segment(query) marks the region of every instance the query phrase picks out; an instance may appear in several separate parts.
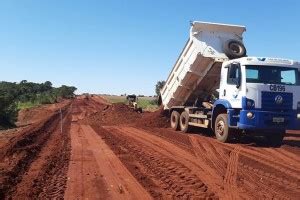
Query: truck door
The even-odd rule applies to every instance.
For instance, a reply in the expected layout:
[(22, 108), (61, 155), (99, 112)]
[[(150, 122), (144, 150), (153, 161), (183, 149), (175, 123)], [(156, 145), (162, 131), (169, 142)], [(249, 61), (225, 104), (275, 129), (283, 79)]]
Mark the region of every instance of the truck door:
[(225, 72), (227, 71), (227, 75), (226, 72), (224, 75), (226, 76), (223, 78), (227, 80), (223, 82), (223, 87), (221, 87), (221, 89), (220, 94), (222, 99), (229, 101), (232, 107), (235, 108), (241, 108), (241, 97), (242, 99), (241, 90), (242, 78), (241, 67), (239, 63), (231, 63), (231, 64), (225, 67)]

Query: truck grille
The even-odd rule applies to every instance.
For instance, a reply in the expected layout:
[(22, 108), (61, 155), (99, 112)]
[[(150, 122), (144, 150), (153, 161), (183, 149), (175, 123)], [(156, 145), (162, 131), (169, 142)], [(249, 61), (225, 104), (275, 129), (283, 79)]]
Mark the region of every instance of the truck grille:
[[(293, 94), (291, 93), (287, 93), (269, 92), (262, 92), (262, 108), (263, 110), (272, 111), (281, 111), (292, 110), (293, 104)], [(276, 103), (276, 98), (279, 94), (282, 98), (282, 103)]]

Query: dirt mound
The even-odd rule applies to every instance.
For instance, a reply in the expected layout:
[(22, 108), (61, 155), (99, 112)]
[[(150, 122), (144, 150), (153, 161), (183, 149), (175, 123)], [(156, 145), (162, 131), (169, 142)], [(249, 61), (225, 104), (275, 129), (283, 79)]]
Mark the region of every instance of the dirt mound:
[(149, 112), (139, 113), (130, 108), (126, 105), (122, 103), (116, 103), (118, 104), (108, 105), (102, 109), (104, 110), (93, 114), (83, 121), (90, 124), (112, 125), (132, 125), (140, 127), (148, 127), (163, 128), (168, 127), (168, 118), (164, 116), (162, 110), (158, 110), (154, 112)]
[(143, 114), (142, 118), (138, 119), (136, 125), (140, 127), (146, 126), (147, 127), (164, 128), (170, 127), (169, 126), (169, 121), (168, 117), (164, 114), (163, 109), (161, 109), (154, 112), (148, 112)]
[(102, 112), (97, 112), (93, 114), (92, 114), (83, 122), (86, 122), (90, 124), (94, 124), (109, 125), (113, 125), (130, 124), (135, 123), (136, 119), (140, 118), (142, 114), (136, 112), (131, 109), (126, 105), (121, 103), (117, 103), (119, 104), (114, 104), (110, 106), (108, 105), (104, 107)]
[(38, 121), (41, 120), (41, 116), (47, 116), (47, 117), (53, 112), (51, 111), (41, 107), (35, 107), (37, 108), (26, 109), (20, 110), (18, 114), (18, 119), (17, 126), (24, 126), (29, 125)]
[(19, 111), (18, 116), (18, 120), (16, 124), (19, 127), (26, 126), (43, 120), (49, 118), (52, 113), (57, 110), (64, 107), (71, 102), (69, 101), (71, 100), (64, 100), (60, 102), (55, 104), (49, 104), (41, 105), (36, 107), (23, 109)]
[[(49, 118), (41, 120), (37, 123), (30, 126), (23, 130), (12, 138), (6, 144), (1, 146), (0, 157), (1, 162), (0, 165), (0, 199), (9, 199), (14, 196), (18, 199), (22, 199), (26, 197), (35, 198), (42, 193), (44, 187), (52, 187), (52, 179), (48, 178), (44, 178), (54, 170), (58, 169), (58, 173), (65, 173), (62, 169), (67, 167), (68, 162), (64, 162), (68, 156), (68, 148), (69, 139), (68, 135), (62, 134), (57, 129), (60, 121), (59, 112), (54, 112), (50, 114), (45, 112), (42, 118), (46, 116)], [(64, 117), (66, 115), (67, 107), (62, 108)], [(62, 161), (58, 163), (58, 159), (62, 159)]]

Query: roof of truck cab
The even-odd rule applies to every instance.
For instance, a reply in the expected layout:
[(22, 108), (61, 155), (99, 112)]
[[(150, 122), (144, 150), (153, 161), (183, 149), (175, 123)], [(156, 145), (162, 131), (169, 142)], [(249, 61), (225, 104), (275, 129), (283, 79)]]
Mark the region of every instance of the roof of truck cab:
[(245, 57), (233, 60), (227, 61), (228, 63), (237, 62), (241, 63), (243, 65), (259, 65), (274, 66), (293, 67), (300, 68), (300, 62), (294, 60), (281, 58), (262, 57)]

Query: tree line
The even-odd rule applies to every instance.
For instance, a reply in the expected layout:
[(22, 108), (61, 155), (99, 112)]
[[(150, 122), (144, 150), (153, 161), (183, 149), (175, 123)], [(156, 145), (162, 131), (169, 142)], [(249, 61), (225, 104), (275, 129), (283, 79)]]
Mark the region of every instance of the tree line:
[(6, 128), (14, 126), (15, 121), (16, 123), (18, 111), (21, 105), (28, 103), (32, 105), (46, 104), (55, 103), (61, 99), (74, 97), (74, 93), (77, 89), (76, 87), (63, 85), (57, 88), (52, 86), (52, 84), (49, 80), (43, 83), (35, 83), (24, 80), (19, 83), (13, 82), (3, 82), (5, 81), (0, 82), (0, 129)]

